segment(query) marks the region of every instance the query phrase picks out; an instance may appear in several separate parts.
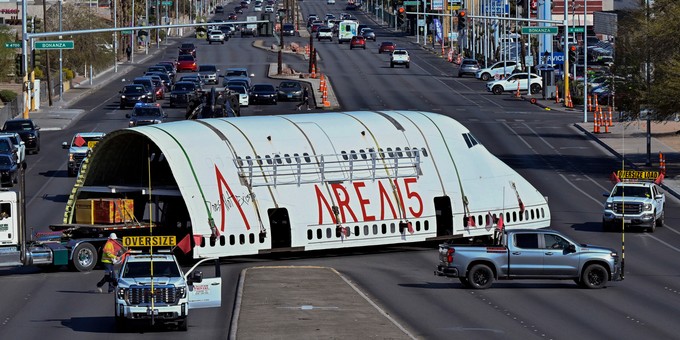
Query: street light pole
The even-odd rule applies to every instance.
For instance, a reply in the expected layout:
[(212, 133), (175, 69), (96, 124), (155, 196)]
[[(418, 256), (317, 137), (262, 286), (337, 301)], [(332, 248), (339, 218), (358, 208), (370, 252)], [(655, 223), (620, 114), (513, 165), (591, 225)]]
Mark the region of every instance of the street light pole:
[[(59, 88), (59, 101), (63, 103), (63, 50), (59, 48), (59, 83), (60, 81)], [(59, 0), (59, 30), (61, 33), (62, 29), (62, 5), (63, 1)], [(61, 40), (61, 35), (60, 38)]]
[(286, 11), (285, 9), (282, 9), (278, 10), (278, 15), (280, 27), (279, 28), (279, 39), (280, 41), (278, 54), (277, 69), (277, 74), (280, 75), (282, 74), (282, 59), (284, 44), (283, 31), (282, 27), (283, 23), (283, 21)]

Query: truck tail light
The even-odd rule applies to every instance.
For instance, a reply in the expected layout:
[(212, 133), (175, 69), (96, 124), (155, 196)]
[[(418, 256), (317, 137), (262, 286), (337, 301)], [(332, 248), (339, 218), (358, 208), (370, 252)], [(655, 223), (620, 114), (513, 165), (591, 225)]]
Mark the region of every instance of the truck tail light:
[(453, 256), (455, 252), (455, 249), (451, 248), (450, 247), (447, 251), (447, 261), (448, 263), (452, 263), (453, 261)]

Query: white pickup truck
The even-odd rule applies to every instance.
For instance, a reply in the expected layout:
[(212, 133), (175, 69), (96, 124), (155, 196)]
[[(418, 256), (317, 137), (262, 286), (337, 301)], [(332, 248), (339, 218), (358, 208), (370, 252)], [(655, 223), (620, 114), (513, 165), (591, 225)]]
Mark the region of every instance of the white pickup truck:
[(393, 51), (391, 56), (390, 59), (390, 66), (392, 69), (396, 65), (403, 65), (407, 68), (411, 67), (410, 66), (410, 57), (408, 51), (400, 49), (398, 49)]
[(665, 196), (657, 185), (651, 182), (618, 182), (610, 193), (603, 194), (607, 199), (604, 205), (604, 209), (602, 222), (604, 231), (620, 230), (623, 222), (626, 226), (646, 228), (649, 232), (653, 232), (657, 226), (662, 226), (664, 222), (664, 218)]

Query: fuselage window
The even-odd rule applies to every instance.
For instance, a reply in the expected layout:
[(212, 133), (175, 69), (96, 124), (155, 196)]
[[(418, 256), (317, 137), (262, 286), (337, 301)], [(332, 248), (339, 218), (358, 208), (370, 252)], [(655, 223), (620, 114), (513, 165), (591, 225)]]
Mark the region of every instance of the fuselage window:
[(308, 240), (312, 240), (313, 238), (313, 232), (310, 228), (310, 230), (307, 230), (307, 238)]
[(274, 156), (275, 160), (277, 164), (281, 164), (283, 163), (280, 154), (279, 156), (278, 154)]
[(462, 135), (468, 147), (468, 148), (472, 147), (472, 142), (471, 142), (469, 137), (468, 134), (464, 134)]
[(359, 152), (360, 155), (363, 160), (369, 159), (368, 158), (366, 152), (362, 149), (360, 149)]
[(284, 156), (286, 163), (290, 164), (292, 163), (292, 159), (291, 159), (289, 154), (284, 154)]
[(391, 148), (386, 148), (387, 153), (389, 157), (390, 158), (394, 158), (394, 153), (393, 153)]
[(347, 151), (341, 151), (341, 153), (343, 160), (349, 160), (349, 158), (346, 152)]
[(472, 134), (473, 133), (468, 133), (468, 136), (472, 144), (472, 146), (479, 144), (479, 143), (476, 139)]
[(410, 158), (412, 157), (411, 150), (409, 147), (405, 147), (404, 149), (407, 157)]
[(359, 226), (355, 226), (354, 229), (354, 236), (359, 236), (360, 234), (360, 228)]
[(390, 226), (390, 233), (394, 234), (396, 232), (396, 228), (394, 223), (391, 223)]
[(396, 147), (395, 150), (397, 155), (398, 156), (396, 157), (403, 158), (403, 154), (401, 149), (400, 147)]
[(358, 158), (356, 151), (352, 150), (350, 151), (351, 157), (353, 160), (357, 160)]
[(306, 163), (311, 163), (311, 160), (308, 153), (303, 153), (304, 159)]
[(379, 157), (383, 159), (385, 158), (385, 154), (383, 149), (381, 148), (377, 149), (379, 150)]
[(242, 167), (243, 166), (243, 162), (241, 157), (237, 157), (237, 163), (239, 167)]
[(293, 159), (294, 160), (296, 164), (299, 163), (301, 163), (299, 154), (295, 153)]
[(543, 208), (541, 208), (541, 217), (544, 218), (545, 218), (545, 213)]
[(424, 157), (428, 157), (428, 153), (426, 149), (427, 148), (421, 148), (421, 152)]
[(322, 239), (323, 235), (322, 229), (317, 229), (317, 236), (316, 234), (318, 240)]
[(254, 165), (253, 164), (252, 159), (250, 156), (246, 156), (247, 164), (250, 166)]
[(260, 167), (263, 163), (262, 158), (258, 155), (257, 157), (256, 155), (256, 160), (259, 166), (260, 164)]
[(265, 155), (265, 157), (267, 164), (272, 165), (273, 163), (271, 158), (270, 155)]

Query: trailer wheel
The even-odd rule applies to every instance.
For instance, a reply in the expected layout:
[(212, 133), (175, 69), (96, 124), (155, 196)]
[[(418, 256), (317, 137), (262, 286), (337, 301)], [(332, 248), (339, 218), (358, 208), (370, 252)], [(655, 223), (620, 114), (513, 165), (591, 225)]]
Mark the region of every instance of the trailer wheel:
[(77, 245), (73, 250), (72, 265), (75, 269), (81, 272), (85, 272), (90, 271), (94, 268), (97, 263), (98, 259), (98, 255), (96, 249), (91, 243), (84, 242)]
[(493, 272), (489, 266), (484, 264), (477, 264), (472, 267), (469, 271), (467, 277), (468, 281), (472, 288), (477, 289), (485, 289), (490, 288), (494, 280), (494, 276)]

